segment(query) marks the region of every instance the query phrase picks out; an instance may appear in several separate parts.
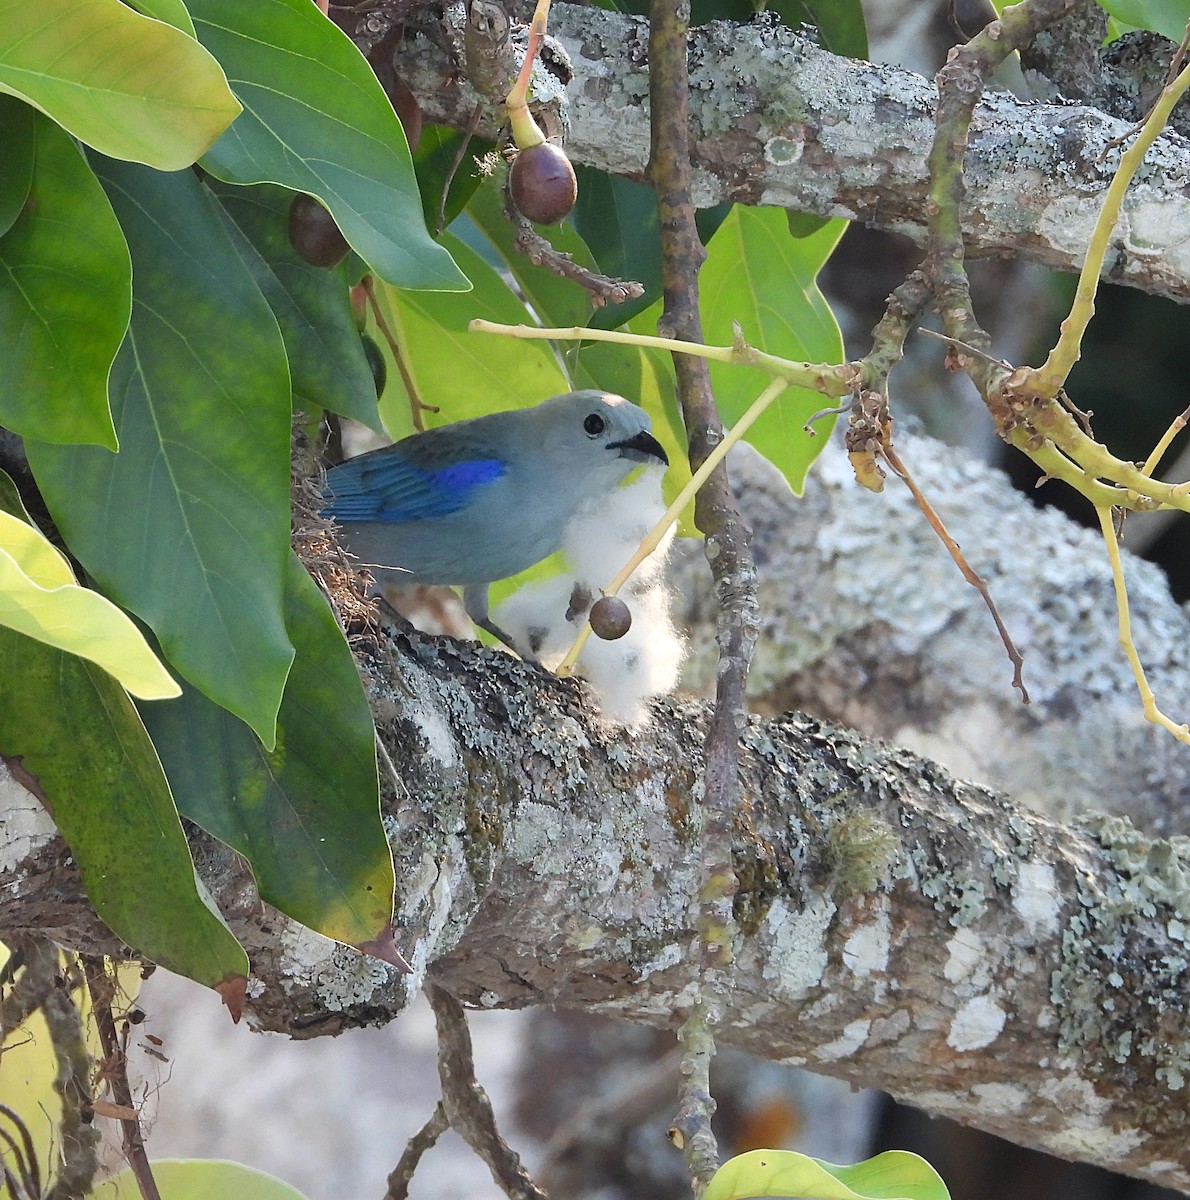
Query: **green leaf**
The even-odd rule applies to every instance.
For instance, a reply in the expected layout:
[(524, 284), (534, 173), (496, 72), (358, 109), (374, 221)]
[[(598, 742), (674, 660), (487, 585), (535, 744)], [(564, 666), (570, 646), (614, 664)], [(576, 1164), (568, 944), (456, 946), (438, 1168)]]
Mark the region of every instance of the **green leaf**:
[(127, 690), (144, 699), (158, 699), (181, 694), (178, 686), (150, 649), (139, 629), (123, 612), (104, 597), (73, 582), (43, 582), (54, 564), (66, 568), (65, 561), (37, 530), (15, 517), (0, 511), (0, 623), (23, 634), (92, 661), (112, 674)]
[(495, 149), (493, 142), (474, 136), (467, 140), (465, 133), (444, 126), (426, 125), (423, 129), (419, 145), (412, 157), (423, 205), (425, 222), (429, 230), (437, 230), (443, 193), (450, 172), (461, 149), (462, 155), (449, 186), (449, 193), (444, 210), (444, 229), (467, 207), (471, 196), (489, 176), (481, 170), (478, 161)]
[(188, 10), (182, 0), (133, 0), (132, 7), (143, 14), (164, 22), (184, 32), (191, 37), (195, 37), (195, 29)]
[[(834, 363), (842, 362), (843, 348), (839, 327), (815, 281), (818, 273), (840, 238), (846, 223), (838, 219), (816, 233), (800, 239), (790, 238), (783, 209), (751, 208), (737, 205), (711, 240), (699, 280), (705, 342), (730, 345), (737, 321), (750, 345), (795, 361)], [(810, 414), (832, 405), (830, 399), (808, 389), (790, 388), (753, 426), (745, 438), (782, 471), (794, 491), (800, 495), (809, 466), (826, 444), (833, 421), (817, 422), (813, 438), (802, 428)], [(725, 422), (733, 425), (770, 381), (764, 370), (711, 363), (711, 375), (719, 408)]]
[(1154, 31), (1179, 44), (1186, 35), (1187, 25), (1190, 20), (1190, 0), (1098, 0), (1099, 5), (1116, 19), (1135, 28)]
[[(162, 1200), (225, 1200), (229, 1197), (240, 1197), (244, 1200), (305, 1200), (304, 1196), (288, 1184), (259, 1170), (238, 1163), (218, 1160), (162, 1160), (153, 1160), (151, 1167)], [(89, 1196), (89, 1200), (140, 1200), (142, 1193), (131, 1170), (126, 1169), (99, 1185)]]
[(640, 282), (646, 291), (638, 300), (598, 310), (588, 322), (594, 327), (611, 328), (628, 321), (660, 297), (662, 288), (658, 216), (654, 191), (647, 185), (578, 165), (575, 170), (579, 185), (578, 198), (571, 220), (603, 273), (610, 276)]
[(248, 963), (243, 950), (198, 892), (190, 854), (159, 761), (128, 695), (106, 672), (88, 662), (0, 626), (0, 755), (18, 764), (23, 777), (43, 800), (77, 861), (86, 891), (106, 924), (137, 953), (222, 992), (231, 1004), (242, 994)]
[(23, 435), (53, 442), (94, 443), (114, 449), (117, 443), (107, 396), (108, 374), (128, 324), (131, 302), (131, 268), (124, 238), (105, 194), (72, 139), (50, 119), (10, 97), (0, 95), (0, 128), (12, 119), (20, 136), (32, 117), (32, 179), (27, 201), (0, 244), (0, 415), (0, 422)]
[(426, 231), (414, 172), (402, 127), (372, 70), (353, 43), (308, 0), (192, 0), (189, 6), (200, 40), (219, 58), (245, 111), (207, 154), (202, 165), (214, 176), (231, 183), (275, 183), (316, 196), (330, 210), (345, 238), (379, 275), (398, 286), (459, 291), (469, 286), (448, 254)]
[[(559, 276), (546, 268), (536, 265), (515, 247), (515, 229), (504, 216), (501, 189), (495, 181), (491, 181), (472, 196), (466, 211), (475, 226), (502, 260), (529, 306), (545, 326), (585, 326), (594, 311), (589, 295), (579, 284)], [(570, 255), (580, 265), (596, 271), (598, 266), (583, 240), (574, 228), (565, 223), (549, 231), (549, 240), (556, 250)], [(609, 310), (622, 312), (624, 306), (610, 305)]]
[(367, 701), (353, 658), (326, 601), (296, 558), (291, 556), (287, 576), (287, 620), (297, 654), (279, 714), (276, 750), (267, 753), (245, 725), (191, 689), (179, 700), (145, 708), (144, 714), (183, 814), (242, 854), (250, 862), (262, 898), (299, 922), (340, 941), (355, 945), (375, 940), (392, 919), (394, 881), (391, 854), (380, 819), (374, 729)]
[[(529, 323), (530, 315), (497, 271), (457, 238), (447, 233), (442, 241), (474, 282), (474, 290), (467, 294), (403, 291), (379, 283), (376, 291), (422, 401), (442, 409), (432, 423), (443, 424), (493, 411), (526, 406), (571, 389), (548, 344), (468, 332), (468, 322), (476, 317), (504, 323)], [(394, 437), (410, 432), (409, 399), (399, 375), (392, 375), (380, 406), (386, 427)]]
[(81, 140), (109, 156), (145, 163), (163, 170), (177, 170), (195, 161), (241, 111), (218, 63), (203, 47), (180, 30), (142, 16), (117, 0), (0, 0), (0, 90), (27, 100)]
[(861, 0), (778, 0), (762, 7), (777, 12), (786, 26), (794, 27), (802, 21), (818, 27), (820, 42), (824, 48), (837, 55), (862, 59), (868, 57), (868, 42)]
[(91, 447), (56, 447), (28, 439), (26, 450), (43, 495), (71, 550), (109, 595), (151, 625), (170, 662), (191, 682), (252, 725), (264, 743), (272, 745), (275, 718), (292, 655), (283, 617), (284, 573), (289, 551), (289, 479), (290, 391), (283, 346), (274, 317), (232, 245), (207, 194), (191, 172), (168, 174), (102, 159), (96, 166), (128, 239), (134, 266), (135, 290), (133, 320), (112, 372), (111, 393), (121, 448), (118, 454)]
[(12, 97), (0, 94), (0, 126), (5, 132), (5, 156), (4, 169), (0, 173), (0, 237), (7, 233), (19, 216), (29, 195), (33, 177), (36, 144), (35, 129), (36, 111), (29, 106)]
[(277, 318), (288, 357), (294, 407), (315, 416), (323, 407), (377, 429), (381, 428), (374, 383), (351, 310), (349, 286), (342, 269), (327, 270), (310, 265), (293, 249), (288, 237), (288, 211), (294, 194), (277, 186), (240, 187), (214, 181), (209, 184), (229, 225), (237, 248)]
[(943, 1180), (923, 1158), (905, 1151), (889, 1151), (854, 1165), (838, 1166), (791, 1151), (756, 1150), (731, 1158), (716, 1172), (706, 1189), (703, 1200), (746, 1200), (764, 1197), (812, 1197), (816, 1200), (951, 1200)]

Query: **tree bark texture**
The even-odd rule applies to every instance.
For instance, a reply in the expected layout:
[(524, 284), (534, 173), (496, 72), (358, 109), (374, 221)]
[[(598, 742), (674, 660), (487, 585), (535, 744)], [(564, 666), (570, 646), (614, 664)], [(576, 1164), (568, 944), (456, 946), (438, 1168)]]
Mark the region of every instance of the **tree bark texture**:
[[(740, 932), (722, 1037), (752, 1052), (840, 1077), (1060, 1155), (1097, 1163), (1190, 1191), (1185, 1095), (1190, 858), (1185, 839), (1152, 840), (1119, 818), (1091, 818), (1067, 827), (982, 787), (959, 782), (928, 761), (808, 717), (750, 718), (741, 743), (740, 804), (732, 832)], [(583, 688), (473, 645), (403, 633), (378, 639), (361, 658), (380, 731), (400, 777), (387, 780), (386, 813), (398, 861), (400, 946), (416, 969), (412, 979), (301, 929), (259, 903), (236, 856), (195, 835), (199, 871), (253, 957), (252, 1021), (302, 1038), (393, 1018), (426, 976), (478, 1007), (560, 1004), (672, 1027), (680, 1021), (697, 979), (695, 944), (706, 707), (664, 701), (644, 728), (632, 734), (600, 719)], [(42, 931), (88, 950), (117, 949), (86, 908), (69, 856), (31, 797), (11, 781), (1, 799), (0, 929)], [(1077, 534), (1053, 537), (1045, 555), (1018, 555), (1017, 572), (1046, 567), (1037, 589), (1088, 555)], [(896, 509), (884, 530), (888, 569), (926, 584), (930, 577), (904, 558)], [(1008, 490), (994, 474), (967, 465), (963, 477), (988, 500)], [(891, 589), (870, 603), (893, 628), (906, 590)], [(1189, 623), (1166, 598), (1162, 627), (1185, 644)], [(883, 579), (874, 546), (848, 568)], [(855, 487), (852, 491), (876, 525), (886, 504)], [(1015, 733), (1004, 728), (997, 744), (1003, 758), (1015, 755)], [(1104, 712), (1097, 739), (1108, 743), (1121, 729)], [(826, 535), (828, 556), (840, 553), (837, 527)], [(1033, 536), (1062, 532), (1047, 516)]]
[[(934, 83), (910, 71), (833, 56), (763, 13), (745, 27), (716, 21), (691, 31), (689, 52), (694, 203), (703, 207), (730, 200), (850, 218), (925, 242), (926, 163), (933, 135)], [(1107, 143), (1128, 131), (1130, 125), (1083, 104), (1027, 104), (1004, 92), (992, 92), (976, 108), (965, 172), (968, 189), (962, 223), (968, 255), (1013, 255), (1059, 269), (1077, 269), (1120, 152)], [(570, 87), (568, 153), (575, 161), (643, 180), (649, 151), (648, 22), (598, 9), (557, 3), (551, 11), (550, 30), (570, 54), (576, 77)], [(1190, 149), (1182, 137), (1158, 138), (1130, 189), (1105, 270), (1109, 279), (1182, 300), (1190, 298)], [(421, 101), (427, 120), (463, 128), (478, 99), (443, 51), (426, 38), (409, 34), (397, 53), (399, 72)], [(479, 131), (494, 137), (500, 118), (487, 109)]]

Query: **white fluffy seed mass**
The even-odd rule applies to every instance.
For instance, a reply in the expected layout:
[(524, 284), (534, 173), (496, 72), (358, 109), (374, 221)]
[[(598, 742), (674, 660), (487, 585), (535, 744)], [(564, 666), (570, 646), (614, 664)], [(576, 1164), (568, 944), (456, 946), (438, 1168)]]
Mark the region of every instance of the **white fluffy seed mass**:
[[(544, 665), (554, 668), (567, 653), (585, 622), (590, 608), (664, 512), (659, 472), (646, 471), (641, 477), (578, 513), (567, 528), (562, 549), (569, 569), (556, 577), (521, 588), (495, 611), (493, 620), (522, 646), (528, 646)], [(649, 699), (670, 692), (676, 684), (685, 648), (669, 617), (669, 593), (663, 578), (664, 560), (673, 536), (672, 529), (657, 550), (640, 566), (619, 594), (631, 610), (632, 624), (627, 634), (614, 642), (589, 637), (578, 660), (576, 672), (588, 681), (598, 695), (604, 717), (631, 726), (645, 719)]]

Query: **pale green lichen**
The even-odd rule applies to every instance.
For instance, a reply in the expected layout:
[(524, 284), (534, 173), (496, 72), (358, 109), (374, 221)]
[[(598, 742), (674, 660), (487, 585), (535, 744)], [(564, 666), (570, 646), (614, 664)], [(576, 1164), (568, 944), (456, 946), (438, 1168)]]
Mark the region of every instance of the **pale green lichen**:
[(1062, 935), (1062, 966), (1051, 976), (1051, 997), (1060, 1015), (1060, 1046), (1065, 1051), (1102, 1048), (1113, 1061), (1145, 1066), (1172, 1091), (1181, 1090), (1190, 1071), (1190, 1041), (1183, 1017), (1185, 1002), (1184, 980), (1190, 969), (1190, 957), (1182, 953), (1154, 953), (1154, 946), (1169, 929), (1182, 929), (1190, 909), (1190, 838), (1151, 839), (1122, 818), (1101, 816), (1084, 820), (1084, 826), (1098, 841), (1117, 874), (1107, 883), (1088, 874), (1078, 890), (1079, 911), (1068, 921)]

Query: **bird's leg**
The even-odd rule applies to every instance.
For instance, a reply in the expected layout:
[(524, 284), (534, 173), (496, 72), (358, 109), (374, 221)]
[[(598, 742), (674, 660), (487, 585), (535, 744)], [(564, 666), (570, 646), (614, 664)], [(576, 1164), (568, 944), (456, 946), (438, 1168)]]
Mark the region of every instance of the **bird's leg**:
[(531, 654), (522, 651), (508, 634), (493, 622), (488, 615), (488, 583), (466, 585), (463, 591), (463, 599), (464, 609), (469, 617), (476, 626), (486, 631), (507, 647), (527, 661), (533, 662), (537, 661)]

